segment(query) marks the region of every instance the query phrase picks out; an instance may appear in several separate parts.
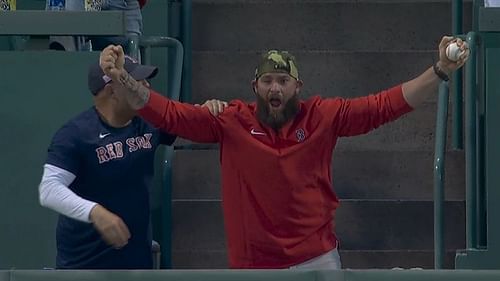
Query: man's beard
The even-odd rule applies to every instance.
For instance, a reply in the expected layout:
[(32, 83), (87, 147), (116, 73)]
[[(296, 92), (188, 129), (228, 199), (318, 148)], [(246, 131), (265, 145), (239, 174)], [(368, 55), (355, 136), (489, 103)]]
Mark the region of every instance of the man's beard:
[(276, 131), (280, 129), (284, 125), (295, 117), (299, 111), (299, 102), (297, 94), (293, 95), (286, 103), (283, 109), (279, 111), (271, 111), (269, 102), (259, 95), (257, 93), (257, 117), (260, 122), (270, 127)]

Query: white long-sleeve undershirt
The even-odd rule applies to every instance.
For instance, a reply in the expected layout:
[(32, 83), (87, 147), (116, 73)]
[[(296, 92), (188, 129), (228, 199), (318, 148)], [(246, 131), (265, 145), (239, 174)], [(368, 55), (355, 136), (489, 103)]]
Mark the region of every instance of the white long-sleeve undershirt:
[(70, 172), (66, 170), (50, 164), (45, 164), (42, 179), (39, 188), (39, 200), (41, 205), (51, 209), (61, 214), (74, 219), (85, 222), (90, 222), (89, 216), (92, 209), (97, 203), (85, 199), (79, 196), (69, 189), (69, 185), (75, 180), (76, 176)]

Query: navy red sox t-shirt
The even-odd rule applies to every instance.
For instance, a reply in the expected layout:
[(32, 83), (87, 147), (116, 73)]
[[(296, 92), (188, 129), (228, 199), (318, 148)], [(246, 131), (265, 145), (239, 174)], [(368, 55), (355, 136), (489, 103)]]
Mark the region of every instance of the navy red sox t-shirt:
[(81, 197), (98, 203), (121, 218), (127, 226), (131, 234), (128, 244), (120, 249), (115, 249), (104, 242), (100, 235), (91, 223), (81, 222), (63, 215), (59, 216), (56, 233), (57, 245), (56, 267), (62, 269), (143, 269), (152, 268), (149, 198), (149, 189), (153, 180), (155, 151), (159, 144), (172, 144), (175, 139), (172, 135), (164, 134), (136, 116), (127, 126), (120, 128), (111, 127), (101, 120), (96, 109), (92, 107), (66, 123), (54, 136), (48, 150), (47, 164), (53, 165), (73, 173), (77, 177), (68, 188)]

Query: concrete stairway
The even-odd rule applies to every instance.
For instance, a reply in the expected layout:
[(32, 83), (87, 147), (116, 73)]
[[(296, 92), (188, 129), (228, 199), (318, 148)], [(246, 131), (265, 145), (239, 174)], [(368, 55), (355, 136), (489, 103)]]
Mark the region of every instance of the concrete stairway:
[[(297, 56), (300, 74), (305, 83), (303, 98), (318, 94), (326, 97), (338, 96), (349, 97), (362, 96), (413, 78), (431, 65), (437, 57), (436, 49), (442, 35), (451, 33), (451, 1), (380, 1), (372, 0), (338, 1), (194, 0), (193, 5), (193, 103), (212, 98), (227, 100), (237, 99), (254, 100), (250, 85), (258, 55), (266, 49), (286, 49)], [(433, 155), (436, 103), (434, 98), (415, 111), (399, 120), (363, 136), (341, 139), (334, 155), (333, 169), (334, 189), (342, 200), (337, 215), (337, 232), (341, 242), (341, 255), (344, 268), (369, 268), (416, 267), (431, 268), (433, 264), (433, 213), (432, 200)], [(222, 215), (220, 204), (220, 173), (217, 150), (204, 150), (190, 151), (181, 150), (176, 152), (174, 163), (173, 220), (173, 268), (227, 268)], [(447, 155), (446, 180), (446, 246), (448, 253), (445, 266), (453, 268), (454, 251), (465, 246), (464, 187), (464, 153), (449, 151)], [(470, 17), (465, 19), (465, 31), (470, 29)], [(465, 3), (465, 14), (469, 14), (471, 3)]]

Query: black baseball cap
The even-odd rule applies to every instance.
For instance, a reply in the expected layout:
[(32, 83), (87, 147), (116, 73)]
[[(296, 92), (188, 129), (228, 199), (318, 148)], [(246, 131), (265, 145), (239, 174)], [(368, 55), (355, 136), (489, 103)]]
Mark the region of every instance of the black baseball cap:
[[(158, 73), (158, 68), (154, 66), (142, 65), (132, 58), (128, 56), (125, 56), (124, 68), (134, 79), (138, 81), (152, 78)], [(88, 74), (88, 86), (91, 93), (95, 95), (102, 89), (103, 89), (105, 85), (111, 81), (111, 78), (104, 74), (98, 62), (96, 62), (89, 67)]]

